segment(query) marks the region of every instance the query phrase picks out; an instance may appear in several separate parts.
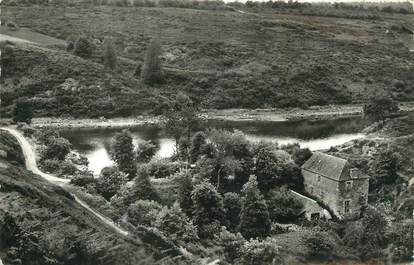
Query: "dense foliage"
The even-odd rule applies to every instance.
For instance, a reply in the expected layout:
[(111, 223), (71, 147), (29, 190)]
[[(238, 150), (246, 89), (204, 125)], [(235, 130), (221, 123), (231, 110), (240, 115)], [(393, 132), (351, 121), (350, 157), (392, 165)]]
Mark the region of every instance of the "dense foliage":
[(30, 124), (33, 116), (32, 104), (26, 100), (18, 100), (15, 105), (13, 115), (13, 120), (16, 122), (24, 122)]
[(131, 179), (134, 177), (137, 171), (137, 166), (135, 162), (135, 157), (134, 148), (131, 135), (127, 130), (123, 130), (123, 131), (116, 134), (113, 139), (111, 147), (111, 156), (118, 166), (119, 170), (127, 174), (128, 178)]

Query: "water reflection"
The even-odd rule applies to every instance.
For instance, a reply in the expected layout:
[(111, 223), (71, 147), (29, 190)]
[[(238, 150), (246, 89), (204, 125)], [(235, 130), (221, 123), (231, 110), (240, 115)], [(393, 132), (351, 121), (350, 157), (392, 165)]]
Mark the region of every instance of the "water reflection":
[[(211, 127), (229, 130), (239, 130), (245, 133), (247, 138), (252, 141), (270, 141), (277, 142), (281, 145), (292, 143), (297, 143), (312, 150), (328, 149), (332, 146), (339, 145), (351, 140), (363, 137), (363, 134), (359, 133), (364, 126), (363, 120), (357, 118), (326, 121), (302, 121), (280, 122), (258, 122), (254, 121), (240, 122), (234, 122), (212, 121), (207, 122), (206, 127)], [(120, 129), (77, 129), (73, 130), (62, 131), (61, 134), (69, 140), (75, 149), (87, 157), (89, 161), (89, 167), (97, 176), (103, 167), (114, 165), (108, 153), (111, 139)], [(155, 155), (162, 158), (171, 156), (174, 152), (175, 144), (174, 140), (166, 136), (162, 129), (152, 126), (142, 126), (136, 128), (130, 129), (133, 139), (134, 146), (137, 146), (142, 140), (151, 140), (160, 147)]]

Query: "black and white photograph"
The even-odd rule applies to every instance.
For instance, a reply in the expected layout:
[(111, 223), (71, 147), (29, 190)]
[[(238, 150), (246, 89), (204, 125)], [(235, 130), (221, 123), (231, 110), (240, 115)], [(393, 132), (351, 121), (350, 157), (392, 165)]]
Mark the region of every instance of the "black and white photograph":
[(0, 0), (0, 265), (414, 265), (414, 0)]

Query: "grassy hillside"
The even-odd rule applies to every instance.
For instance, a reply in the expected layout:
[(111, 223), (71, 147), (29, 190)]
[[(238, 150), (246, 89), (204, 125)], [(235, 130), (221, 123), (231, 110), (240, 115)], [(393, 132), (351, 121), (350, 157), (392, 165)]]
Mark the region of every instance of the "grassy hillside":
[[(115, 87), (127, 93), (123, 95), (114, 92), (113, 87), (92, 94), (91, 99), (81, 98), (82, 104), (91, 104), (90, 110), (77, 106), (78, 100), (71, 102), (72, 96), (65, 95), (69, 102), (62, 101), (53, 106), (49, 104), (38, 106), (38, 115), (62, 114), (66, 112), (75, 116), (105, 115), (110, 116), (128, 115), (158, 108), (178, 90), (185, 91), (205, 108), (305, 107), (309, 105), (339, 104), (364, 101), (377, 93), (389, 93), (398, 101), (414, 100), (414, 56), (400, 40), (401, 26), (407, 22), (407, 16), (391, 15), (374, 20), (348, 19), (277, 14), (268, 10), (253, 14), (228, 11), (196, 10), (192, 9), (91, 6), (58, 7), (52, 6), (2, 7), (4, 21), (13, 21), (22, 27), (60, 39), (72, 41), (83, 32), (95, 39), (112, 38), (120, 61), (119, 72), (102, 74), (101, 46), (97, 43), (96, 54), (91, 62), (70, 56), (64, 50), (52, 52), (39, 48), (13, 47), (19, 57), (7, 57), (2, 63), (14, 70), (3, 74), (1, 82), (7, 88), (6, 105), (11, 105), (16, 97), (14, 90), (31, 91), (29, 96), (37, 96), (38, 92), (53, 91), (68, 78), (92, 86), (103, 85), (107, 74), (118, 83)], [(162, 56), (165, 73), (165, 82), (154, 87), (145, 86), (131, 77), (137, 64), (142, 63), (149, 40), (155, 36), (160, 36), (163, 52)], [(20, 58), (28, 62), (21, 66)], [(62, 58), (54, 61), (52, 56)], [(121, 107), (129, 110), (115, 110)]]

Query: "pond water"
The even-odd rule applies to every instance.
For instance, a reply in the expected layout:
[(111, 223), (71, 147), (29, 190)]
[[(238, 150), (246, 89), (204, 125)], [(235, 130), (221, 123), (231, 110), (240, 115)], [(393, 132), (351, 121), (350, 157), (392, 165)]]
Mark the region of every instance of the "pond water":
[[(274, 122), (250, 121), (239, 121), (235, 122), (223, 121), (208, 121), (205, 126), (207, 127), (218, 128), (229, 130), (239, 130), (246, 134), (247, 138), (252, 141), (270, 141), (277, 142), (281, 145), (292, 143), (298, 143), (303, 147), (307, 147), (312, 150), (328, 149), (332, 146), (339, 145), (351, 140), (365, 136), (360, 132), (364, 126), (364, 121), (360, 118), (347, 118), (345, 119), (319, 121), (296, 121)], [(114, 135), (121, 130), (120, 128), (112, 129), (74, 129), (61, 131), (61, 135), (67, 138), (72, 144), (74, 149), (88, 158), (89, 162), (89, 167), (97, 176), (102, 168), (113, 165), (108, 152), (110, 147), (111, 139)], [(175, 144), (173, 139), (167, 136), (163, 130), (155, 126), (141, 126), (130, 129), (133, 139), (135, 145), (144, 140), (151, 140), (160, 146), (156, 156), (161, 157), (168, 157), (172, 155), (174, 151)]]

